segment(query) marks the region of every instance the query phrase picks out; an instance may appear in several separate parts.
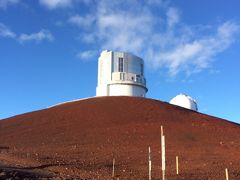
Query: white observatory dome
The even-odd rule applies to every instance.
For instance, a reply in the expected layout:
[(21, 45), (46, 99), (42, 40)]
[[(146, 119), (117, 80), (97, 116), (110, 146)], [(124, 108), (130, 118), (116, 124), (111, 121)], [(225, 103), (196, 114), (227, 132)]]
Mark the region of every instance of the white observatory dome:
[(189, 109), (194, 111), (198, 111), (198, 109), (196, 101), (191, 97), (187, 95), (183, 94), (180, 94), (178, 95), (172, 99), (170, 100), (170, 104), (176, 105), (181, 107)]
[(105, 50), (101, 54), (98, 61), (98, 82), (96, 90), (96, 96), (137, 96), (144, 97), (148, 90), (146, 86), (146, 80), (144, 74), (144, 63), (143, 59), (134, 55), (130, 53), (124, 52), (109, 51)]

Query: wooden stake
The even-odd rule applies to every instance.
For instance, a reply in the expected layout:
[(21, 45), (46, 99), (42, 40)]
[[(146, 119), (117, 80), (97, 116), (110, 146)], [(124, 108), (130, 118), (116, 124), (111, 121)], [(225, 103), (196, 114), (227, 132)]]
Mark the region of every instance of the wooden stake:
[(152, 166), (151, 161), (151, 150), (149, 145), (149, 157), (148, 155), (149, 163), (149, 180), (151, 180), (151, 167), (152, 169), (151, 164)]
[(115, 158), (113, 158), (113, 162), (112, 173), (112, 178), (116, 177), (115, 176)]
[(161, 140), (162, 138), (162, 180), (165, 180), (165, 168), (166, 170), (165, 163), (165, 136), (162, 136)]
[(178, 156), (176, 156), (176, 172), (177, 176), (179, 173), (179, 169)]
[(225, 172), (226, 176), (226, 180), (229, 180), (228, 169), (226, 167)]
[(163, 135), (163, 126), (161, 126), (161, 138)]
[(163, 126), (161, 126), (161, 146), (162, 160), (162, 180), (165, 180), (165, 170), (166, 168), (165, 165), (166, 167), (165, 162), (165, 137), (163, 133)]

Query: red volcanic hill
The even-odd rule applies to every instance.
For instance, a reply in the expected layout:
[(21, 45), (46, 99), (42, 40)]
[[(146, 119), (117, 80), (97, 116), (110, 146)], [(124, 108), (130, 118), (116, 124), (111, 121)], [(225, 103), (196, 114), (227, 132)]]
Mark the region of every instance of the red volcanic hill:
[[(46, 109), (20, 115), (0, 121), (0, 179), (13, 176), (26, 177), (55, 177), (87, 179), (111, 179), (112, 165), (113, 156), (116, 160), (115, 167), (115, 179), (148, 179), (148, 145), (152, 151), (152, 179), (160, 179), (161, 171), (160, 128), (162, 124), (166, 140), (166, 179), (225, 179), (225, 168), (228, 168), (230, 179), (240, 179), (240, 125), (234, 123), (155, 100), (135, 97), (97, 97), (63, 104)], [(175, 162), (175, 156), (179, 156), (179, 176), (176, 175)]]

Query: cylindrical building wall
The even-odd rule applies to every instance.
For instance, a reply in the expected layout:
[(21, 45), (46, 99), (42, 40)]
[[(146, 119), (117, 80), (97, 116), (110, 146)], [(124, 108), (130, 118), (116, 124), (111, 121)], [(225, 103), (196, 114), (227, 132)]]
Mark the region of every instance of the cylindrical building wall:
[(136, 96), (145, 97), (146, 90), (140, 86), (135, 85), (121, 84), (112, 84), (110, 85), (109, 86), (109, 96)]

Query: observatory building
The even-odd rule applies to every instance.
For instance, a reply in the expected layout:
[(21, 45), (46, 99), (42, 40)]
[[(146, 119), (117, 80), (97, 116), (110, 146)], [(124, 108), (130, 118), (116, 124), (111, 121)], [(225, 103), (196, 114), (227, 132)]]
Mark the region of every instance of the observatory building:
[(198, 111), (198, 109), (196, 101), (191, 97), (187, 95), (184, 94), (180, 94), (178, 95), (172, 99), (170, 100), (170, 104), (171, 104), (183, 107), (194, 111)]
[(98, 82), (96, 90), (96, 96), (139, 96), (144, 97), (147, 91), (146, 82), (144, 75), (144, 63), (143, 59), (129, 53), (123, 52), (116, 52), (104, 50), (101, 54), (98, 61)]

